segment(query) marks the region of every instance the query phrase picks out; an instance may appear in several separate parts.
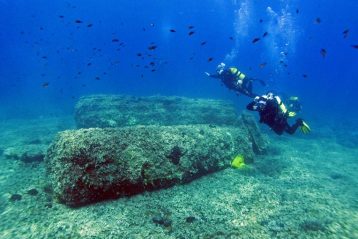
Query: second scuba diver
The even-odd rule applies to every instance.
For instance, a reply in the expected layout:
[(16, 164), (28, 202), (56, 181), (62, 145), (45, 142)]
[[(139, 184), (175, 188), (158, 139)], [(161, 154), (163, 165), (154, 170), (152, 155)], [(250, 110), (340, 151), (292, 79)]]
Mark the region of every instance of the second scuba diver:
[(225, 86), (231, 90), (237, 91), (235, 92), (237, 93), (241, 93), (248, 96), (252, 98), (253, 98), (258, 95), (254, 93), (253, 92), (253, 82), (256, 81), (260, 82), (262, 85), (266, 85), (264, 81), (253, 78), (248, 77), (236, 68), (234, 67), (226, 68), (224, 63), (220, 63), (217, 68), (216, 73), (211, 74), (207, 72), (204, 72), (207, 76), (220, 79)]
[(307, 123), (300, 118), (299, 117), (293, 125), (288, 125), (288, 119), (295, 116), (296, 112), (288, 110), (282, 101), (280, 97), (271, 93), (267, 93), (266, 95), (256, 96), (252, 102), (247, 105), (247, 109), (253, 111), (258, 111), (260, 116), (260, 123), (264, 123), (268, 125), (276, 134), (280, 135), (286, 132), (293, 135), (299, 126), (301, 130), (305, 135), (311, 131)]

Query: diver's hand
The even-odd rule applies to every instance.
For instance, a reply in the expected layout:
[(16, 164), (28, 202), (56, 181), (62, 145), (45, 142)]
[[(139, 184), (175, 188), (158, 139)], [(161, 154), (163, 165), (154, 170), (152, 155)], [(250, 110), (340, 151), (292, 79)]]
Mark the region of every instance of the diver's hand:
[(206, 72), (203, 72), (209, 77), (212, 75), (210, 73)]

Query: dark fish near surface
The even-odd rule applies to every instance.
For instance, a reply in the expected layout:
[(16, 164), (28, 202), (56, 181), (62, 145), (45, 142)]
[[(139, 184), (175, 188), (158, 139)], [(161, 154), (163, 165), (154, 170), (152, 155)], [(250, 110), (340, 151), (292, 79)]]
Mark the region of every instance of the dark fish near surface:
[(49, 86), (49, 82), (44, 82), (42, 85), (43, 88), (47, 88)]
[(64, 18), (64, 16), (62, 15), (60, 15), (59, 18)]
[(213, 57), (209, 57), (208, 60), (208, 62), (211, 62), (214, 58)]
[(187, 34), (190, 36), (192, 36), (195, 32), (196, 31), (191, 31)]
[(307, 78), (309, 76), (306, 74), (301, 75), (304, 77), (302, 78)]
[(322, 48), (320, 51), (320, 53), (324, 59), (326, 57), (327, 53), (326, 49)]
[(138, 58), (139, 57), (143, 55), (141, 53), (137, 53)]
[(261, 69), (264, 68), (267, 64), (265, 61), (263, 64), (262, 62), (259, 66)]
[(321, 20), (318, 16), (315, 20), (316, 25), (317, 24), (320, 24), (321, 22)]
[(265, 32), (262, 37), (266, 37), (268, 34), (268, 32)]
[(346, 38), (348, 37), (349, 33), (349, 29), (347, 29), (342, 32), (343, 33), (343, 37)]
[(100, 77), (98, 76), (95, 77), (96, 80), (100, 80)]
[(356, 49), (358, 49), (358, 45), (352, 45), (350, 46)]
[(158, 47), (155, 45), (150, 45), (148, 48), (148, 50), (154, 50)]
[(263, 19), (260, 19), (259, 22), (262, 23), (263, 21)]
[(175, 33), (177, 31), (174, 29), (170, 29), (170, 33), (171, 32)]
[(200, 46), (201, 45), (202, 46), (206, 44), (208, 42), (205, 41), (201, 42)]
[(115, 38), (111, 40), (113, 41), (111, 42), (119, 42), (119, 39)]
[(299, 9), (296, 9), (296, 14), (299, 14)]
[(261, 39), (259, 38), (254, 38), (252, 41), (252, 43), (255, 43), (259, 41)]
[(87, 66), (91, 66), (93, 64), (91, 62), (87, 64)]
[(80, 20), (77, 20), (74, 22), (79, 24), (83, 22)]
[(230, 40), (234, 40), (234, 39), (231, 35), (229, 38)]
[(92, 24), (88, 24), (87, 27), (92, 27), (94, 25)]
[(188, 29), (193, 29), (195, 27), (191, 25), (190, 26), (189, 24)]

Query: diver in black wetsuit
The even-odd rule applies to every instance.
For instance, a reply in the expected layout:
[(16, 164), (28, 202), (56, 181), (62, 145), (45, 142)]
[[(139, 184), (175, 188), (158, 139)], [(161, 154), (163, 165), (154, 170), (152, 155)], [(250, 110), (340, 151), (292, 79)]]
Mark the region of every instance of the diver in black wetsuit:
[(298, 127), (300, 127), (302, 132), (306, 134), (310, 132), (310, 128), (302, 119), (298, 118), (294, 124), (290, 126), (288, 123), (288, 118), (296, 116), (296, 112), (288, 111), (286, 107), (283, 103), (279, 96), (276, 96), (272, 93), (268, 93), (268, 94), (260, 96), (255, 97), (253, 102), (252, 102), (247, 105), (247, 109), (253, 111), (258, 111), (260, 116), (260, 123), (264, 123), (268, 125), (276, 134), (281, 135), (284, 131), (290, 134), (294, 134)]
[(225, 64), (224, 63), (220, 63), (217, 68), (217, 69), (216, 73), (212, 74), (205, 72), (206, 75), (211, 77), (220, 79), (225, 86), (231, 90), (237, 91), (235, 92), (237, 93), (241, 93), (248, 96), (252, 98), (253, 98), (258, 95), (254, 93), (253, 92), (253, 82), (255, 81), (259, 81), (262, 85), (266, 85), (264, 81), (253, 78), (246, 77), (245, 75), (236, 68), (235, 67), (225, 68)]

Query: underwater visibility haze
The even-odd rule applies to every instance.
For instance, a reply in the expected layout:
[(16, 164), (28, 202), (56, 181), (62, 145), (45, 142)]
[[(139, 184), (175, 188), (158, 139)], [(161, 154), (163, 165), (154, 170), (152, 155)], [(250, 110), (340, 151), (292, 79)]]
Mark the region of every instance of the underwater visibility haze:
[[(358, 1), (309, 0), (123, 0), (91, 1), (0, 0), (0, 183), (0, 238), (358, 238), (358, 110), (357, 103), (358, 81)], [(266, 104), (268, 91), (278, 96), (288, 108), (284, 110), (279, 102), (277, 110), (283, 112), (284, 121), (292, 126), (297, 119), (297, 133), (277, 135), (277, 128), (268, 122), (259, 107)], [(290, 109), (289, 98), (298, 103), (294, 117), (288, 117)], [(223, 72), (234, 75), (235, 86), (225, 81)], [(225, 71), (220, 71), (220, 63), (225, 63)], [(250, 102), (257, 102), (253, 108), (247, 107)], [(244, 83), (238, 89), (240, 78)]]

